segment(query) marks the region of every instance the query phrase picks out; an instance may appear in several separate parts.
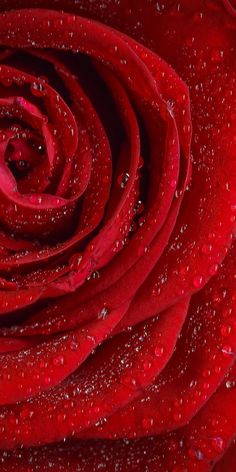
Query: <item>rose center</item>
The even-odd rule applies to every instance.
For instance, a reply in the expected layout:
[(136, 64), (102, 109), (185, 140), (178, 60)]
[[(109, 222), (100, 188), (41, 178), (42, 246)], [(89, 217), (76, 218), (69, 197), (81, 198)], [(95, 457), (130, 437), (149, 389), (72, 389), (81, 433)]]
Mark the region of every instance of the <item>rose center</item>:
[(25, 179), (29, 173), (30, 174), (35, 167), (41, 162), (45, 152), (44, 146), (40, 140), (36, 140), (31, 138), (25, 139), (22, 137), (17, 137), (10, 140), (7, 147), (5, 156), (5, 160), (12, 173), (17, 180)]

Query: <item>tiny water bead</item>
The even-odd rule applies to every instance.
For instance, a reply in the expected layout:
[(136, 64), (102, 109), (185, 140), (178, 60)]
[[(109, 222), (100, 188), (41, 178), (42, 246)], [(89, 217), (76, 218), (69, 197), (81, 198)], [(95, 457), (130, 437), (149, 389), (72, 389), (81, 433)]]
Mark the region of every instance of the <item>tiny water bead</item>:
[(234, 353), (231, 346), (229, 345), (224, 345), (226, 346), (222, 347), (222, 353), (226, 356), (230, 356), (234, 355)]
[(196, 450), (195, 453), (195, 455), (197, 459), (198, 460), (200, 461), (204, 459), (204, 455), (202, 451), (200, 450)]
[(28, 141), (33, 150), (36, 150), (39, 154), (44, 155), (45, 153), (45, 146), (42, 141), (41, 142), (38, 138), (37, 140), (35, 139), (29, 139)]
[(232, 326), (230, 325), (225, 325), (227, 324), (223, 325), (222, 324), (221, 331), (221, 335), (224, 337), (230, 336), (228, 335), (230, 334), (232, 330)]
[(202, 247), (202, 253), (207, 255), (211, 253), (213, 249), (213, 246), (210, 244), (204, 244)]
[(105, 305), (100, 311), (98, 315), (98, 319), (103, 319), (103, 320), (107, 317), (109, 313), (109, 310)]
[(154, 418), (150, 417), (145, 417), (144, 419), (143, 417), (142, 424), (143, 428), (148, 430), (149, 429), (153, 426), (154, 422)]
[(76, 271), (80, 268), (81, 264), (83, 258), (81, 254), (77, 254), (73, 255), (70, 259), (69, 264), (71, 269)]
[(58, 355), (60, 356), (56, 356), (53, 360), (53, 365), (56, 366), (63, 366), (65, 361), (65, 360), (63, 355)]
[(177, 181), (173, 179), (173, 180), (170, 181), (170, 184), (171, 188), (175, 189), (174, 188), (176, 187), (177, 183)]
[(217, 273), (219, 265), (218, 267), (218, 264), (212, 264), (209, 269), (209, 274), (213, 276), (214, 275)]
[(131, 376), (127, 375), (125, 375), (121, 380), (124, 385), (131, 388), (132, 389), (136, 389), (136, 387), (137, 383), (135, 378)]
[(190, 448), (188, 451), (189, 458), (190, 457), (194, 459), (198, 459), (196, 460), (200, 461), (204, 459), (204, 454), (200, 449), (196, 449)]
[(121, 174), (118, 178), (117, 181), (119, 186), (123, 189), (125, 188), (129, 180), (129, 173), (123, 173), (125, 174)]
[(221, 437), (213, 437), (211, 440), (212, 446), (215, 451), (220, 453), (221, 452), (224, 450), (225, 446), (225, 442), (223, 438)]
[(134, 210), (134, 213), (138, 215), (139, 214), (141, 214), (144, 210), (144, 205), (142, 201), (140, 200), (139, 199), (135, 206), (133, 212)]
[(50, 376), (46, 376), (45, 375), (44, 382), (46, 385), (50, 385), (52, 381), (52, 378)]
[(193, 286), (196, 288), (201, 288), (203, 286), (204, 282), (204, 277), (201, 275), (196, 275), (193, 279)]
[(181, 420), (182, 416), (183, 415), (179, 412), (175, 412), (173, 415), (173, 419), (175, 422), (179, 422)]
[(156, 357), (161, 357), (164, 353), (164, 347), (162, 346), (158, 346), (160, 345), (156, 346), (154, 352)]
[(38, 97), (42, 97), (45, 93), (45, 88), (43, 84), (35, 81), (31, 85), (31, 91), (34, 96)]
[(236, 381), (232, 381), (228, 380), (229, 381), (226, 381), (225, 385), (227, 389), (231, 389), (235, 387), (236, 383)]
[(143, 368), (145, 372), (146, 370), (146, 372), (150, 370), (152, 366), (152, 362), (147, 360), (143, 362)]
[(80, 345), (78, 341), (76, 340), (78, 339), (72, 339), (69, 346), (71, 347), (69, 348), (73, 351), (77, 351), (78, 350)]
[(18, 159), (20, 160), (9, 160), (8, 165), (13, 175), (19, 179), (25, 176), (29, 170), (30, 168), (30, 166), (29, 162), (23, 159)]

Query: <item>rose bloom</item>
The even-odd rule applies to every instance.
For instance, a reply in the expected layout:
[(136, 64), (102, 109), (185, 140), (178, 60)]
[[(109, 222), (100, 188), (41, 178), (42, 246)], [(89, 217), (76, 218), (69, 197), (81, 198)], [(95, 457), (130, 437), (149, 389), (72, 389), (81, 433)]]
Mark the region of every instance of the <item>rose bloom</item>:
[(2, 0), (0, 6), (0, 404), (0, 472), (234, 472), (236, 468), (236, 284), (236, 246), (233, 241), (236, 213), (236, 1), (226, 0)]

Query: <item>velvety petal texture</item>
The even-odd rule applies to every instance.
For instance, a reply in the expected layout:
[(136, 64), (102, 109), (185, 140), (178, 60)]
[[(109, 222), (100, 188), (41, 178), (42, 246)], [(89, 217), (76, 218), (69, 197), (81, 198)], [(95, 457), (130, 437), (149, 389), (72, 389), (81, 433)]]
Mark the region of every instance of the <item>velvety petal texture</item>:
[(236, 2), (232, 0), (102, 0), (2, 0), (0, 7), (0, 471), (10, 472), (233, 472), (236, 467), (236, 246), (235, 242), (236, 212)]

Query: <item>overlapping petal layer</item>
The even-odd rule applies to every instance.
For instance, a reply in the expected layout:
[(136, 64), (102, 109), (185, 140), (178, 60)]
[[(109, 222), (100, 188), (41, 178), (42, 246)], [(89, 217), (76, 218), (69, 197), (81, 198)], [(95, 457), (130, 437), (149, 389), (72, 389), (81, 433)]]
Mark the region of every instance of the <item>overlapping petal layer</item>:
[(235, 368), (236, 342), (235, 333), (235, 273), (236, 169), (235, 165), (236, 139), (235, 4), (227, 0), (162, 1), (142, 0), (99, 3), (95, 1), (33, 0), (4, 0), (0, 20), (0, 317), (0, 431), (1, 465), (3, 472), (44, 470), (67, 471), (147, 471), (174, 472), (228, 470), (235, 461), (234, 437), (236, 432), (235, 389), (236, 385)]

